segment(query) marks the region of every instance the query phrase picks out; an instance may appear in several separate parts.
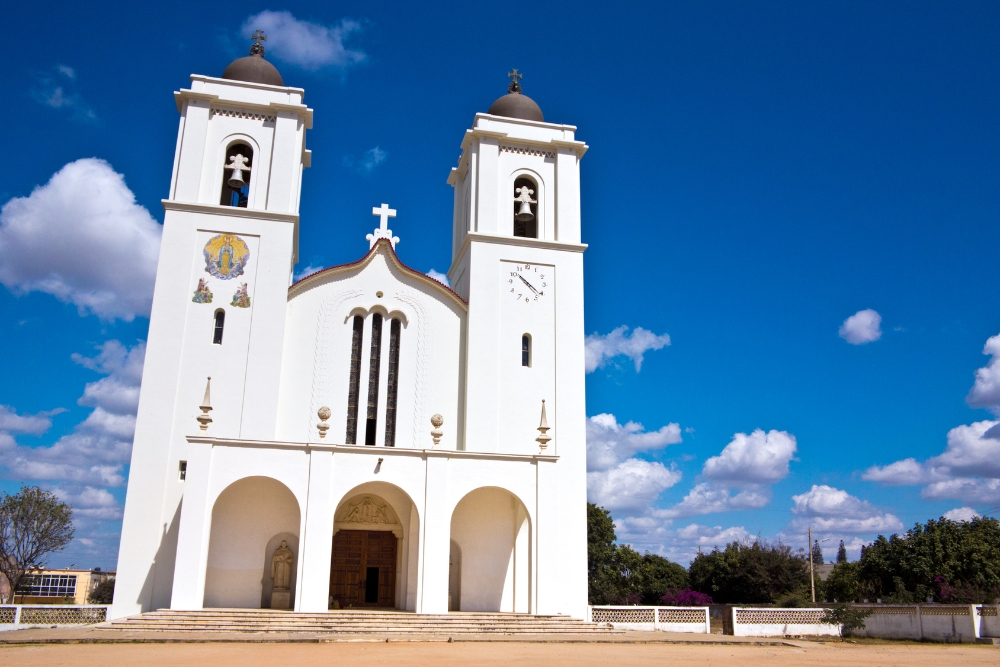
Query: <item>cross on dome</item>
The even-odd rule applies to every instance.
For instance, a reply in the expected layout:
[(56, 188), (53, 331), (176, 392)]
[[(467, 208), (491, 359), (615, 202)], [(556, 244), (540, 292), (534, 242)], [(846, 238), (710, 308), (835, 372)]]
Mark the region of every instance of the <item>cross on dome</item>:
[(372, 211), (372, 215), (380, 218), (379, 228), (375, 229), (373, 234), (366, 235), (366, 239), (370, 241), (370, 248), (374, 246), (380, 239), (385, 239), (389, 240), (393, 248), (400, 241), (398, 237), (393, 236), (392, 230), (388, 229), (388, 218), (396, 216), (396, 210), (389, 208), (387, 204), (382, 203), (380, 207), (373, 207)]
[(519, 73), (517, 68), (513, 68), (511, 72), (507, 76), (512, 80), (508, 88), (508, 93), (521, 93), (521, 88), (519, 80), (523, 78), (521, 73)]

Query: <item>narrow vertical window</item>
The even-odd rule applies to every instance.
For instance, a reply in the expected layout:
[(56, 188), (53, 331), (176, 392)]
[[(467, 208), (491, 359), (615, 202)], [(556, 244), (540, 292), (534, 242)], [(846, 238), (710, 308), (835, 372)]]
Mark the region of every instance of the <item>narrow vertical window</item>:
[(253, 151), (251, 147), (242, 143), (235, 143), (227, 149), (223, 171), (220, 204), (224, 206), (240, 207), (247, 208), (249, 188), (253, 158)]
[(523, 367), (531, 367), (531, 337), (527, 334), (523, 334), (521, 341), (521, 363)]
[(366, 422), (365, 445), (374, 446), (376, 438), (380, 370), (380, 360), (382, 337), (382, 329), (383, 319), (381, 314), (375, 312), (372, 316), (372, 325), (368, 387), (367, 418)]
[(394, 448), (395, 442), (396, 411), (397, 403), (399, 357), (399, 350), (401, 326), (400, 319), (391, 319), (388, 376), (385, 436), (385, 446)]
[(213, 344), (222, 345), (225, 317), (225, 312), (223, 309), (218, 309), (215, 313), (214, 324)]
[(185, 481), (186, 479), (187, 461), (179, 461), (179, 481)]
[(364, 319), (360, 316), (355, 316), (353, 320), (349, 389), (347, 423), (347, 429), (345, 441), (348, 444), (356, 444), (357, 438), (357, 425), (359, 394), (359, 387)]

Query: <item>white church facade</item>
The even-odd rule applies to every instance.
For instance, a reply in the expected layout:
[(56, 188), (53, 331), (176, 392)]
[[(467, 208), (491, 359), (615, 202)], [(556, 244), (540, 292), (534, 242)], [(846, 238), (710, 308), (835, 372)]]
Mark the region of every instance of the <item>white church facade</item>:
[(250, 55), (231, 64), (221, 78), (191, 75), (191, 87), (175, 93), (180, 125), (164, 223), (125, 508), (112, 618), (158, 609), (280, 608), (311, 612), (370, 606), (426, 613), (492, 611), (585, 616), (587, 606), (585, 376), (579, 164), (587, 146), (574, 138), (575, 127), (545, 122), (538, 106), (521, 92), (518, 82), (465, 132), (460, 160), (446, 180), (455, 190), (450, 288), (404, 265), (396, 255), (389, 206), (374, 207), (376, 227), (355, 262), (326, 269), (295, 282), (302, 172), (311, 164), (305, 137), (313, 122), (301, 88), (287, 87), (257, 41)]

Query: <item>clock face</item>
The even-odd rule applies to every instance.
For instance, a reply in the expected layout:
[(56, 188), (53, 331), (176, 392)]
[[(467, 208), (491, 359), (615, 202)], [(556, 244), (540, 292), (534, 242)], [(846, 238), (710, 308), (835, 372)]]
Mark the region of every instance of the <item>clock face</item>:
[(502, 280), (502, 287), (507, 294), (516, 301), (526, 303), (535, 303), (544, 298), (549, 287), (551, 267), (526, 264), (512, 265), (513, 269)]

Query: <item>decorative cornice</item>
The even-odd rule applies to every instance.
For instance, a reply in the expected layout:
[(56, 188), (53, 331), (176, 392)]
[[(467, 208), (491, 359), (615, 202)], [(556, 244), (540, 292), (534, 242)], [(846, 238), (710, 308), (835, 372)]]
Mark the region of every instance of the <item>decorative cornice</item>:
[(391, 264), (400, 271), (409, 276), (414, 278), (444, 295), (464, 312), (468, 312), (468, 305), (463, 298), (448, 287), (424, 274), (409, 267), (401, 262), (387, 239), (379, 239), (366, 255), (357, 261), (328, 268), (305, 277), (289, 287), (288, 298), (292, 298), (305, 290), (318, 283), (322, 278), (329, 277), (360, 270), (366, 267), (378, 253), (383, 252)]
[(516, 154), (536, 156), (551, 159), (556, 156), (553, 152), (530, 148), (513, 146), (506, 144), (500, 144), (500, 152), (507, 152)]
[(165, 199), (160, 201), (164, 210), (189, 212), (215, 216), (223, 216), (241, 218), (248, 218), (298, 224), (300, 215), (257, 209), (178, 201)]
[(252, 440), (187, 436), (186, 441), (191, 444), (202, 444), (214, 447), (225, 447), (308, 451), (312, 450), (382, 457), (406, 457), (462, 459), (475, 460), (499, 460), (529, 462), (554, 462), (559, 460), (559, 456), (535, 454), (514, 454), (449, 450), (337, 444)]
[(216, 115), (253, 120), (257, 121), (272, 122), (276, 122), (276, 116), (232, 109), (217, 107), (213, 106), (210, 110), (210, 118)]
[(478, 232), (467, 232), (460, 247), (455, 254), (454, 259), (448, 273), (449, 279), (451, 279), (453, 269), (461, 264), (464, 256), (473, 242), (496, 244), (521, 247), (582, 253), (588, 248), (588, 244), (578, 244), (521, 237), (491, 235)]

